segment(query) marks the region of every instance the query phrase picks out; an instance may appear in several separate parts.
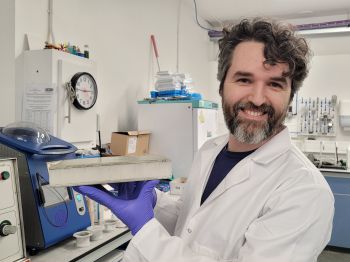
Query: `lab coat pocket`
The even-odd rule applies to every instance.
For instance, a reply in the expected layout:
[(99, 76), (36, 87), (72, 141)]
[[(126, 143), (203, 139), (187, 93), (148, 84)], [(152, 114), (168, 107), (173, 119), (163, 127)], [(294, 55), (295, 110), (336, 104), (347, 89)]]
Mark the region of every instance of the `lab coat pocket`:
[(239, 260), (237, 259), (219, 259), (219, 262), (236, 262)]
[(193, 242), (191, 246), (192, 250), (199, 255), (210, 258), (220, 261), (222, 261), (218, 259), (220, 258), (219, 254), (215, 251), (205, 246), (201, 245), (196, 242)]
[(196, 242), (195, 241), (192, 245), (192, 247), (193, 251), (202, 256), (208, 257), (220, 262), (236, 262), (239, 260), (228, 259), (224, 259), (220, 258), (220, 256), (218, 252), (207, 247), (199, 244)]

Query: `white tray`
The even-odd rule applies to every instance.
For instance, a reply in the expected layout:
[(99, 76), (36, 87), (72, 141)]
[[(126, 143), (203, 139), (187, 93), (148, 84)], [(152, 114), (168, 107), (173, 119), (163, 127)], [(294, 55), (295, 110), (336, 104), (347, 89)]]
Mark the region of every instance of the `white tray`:
[(149, 155), (145, 155), (143, 156), (122, 156), (95, 158), (92, 158), (65, 160), (47, 163), (49, 178), (49, 184), (52, 186), (73, 186), (80, 185), (103, 184), (118, 182), (140, 181), (144, 180), (163, 179), (169, 179), (172, 175), (171, 161), (161, 156)]

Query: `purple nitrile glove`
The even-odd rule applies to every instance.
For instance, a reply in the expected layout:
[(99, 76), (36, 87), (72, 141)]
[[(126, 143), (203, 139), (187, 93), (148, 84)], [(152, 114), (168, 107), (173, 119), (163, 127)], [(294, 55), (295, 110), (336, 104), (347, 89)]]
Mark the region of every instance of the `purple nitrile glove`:
[[(136, 199), (138, 196), (142, 188), (147, 181), (138, 181), (134, 182), (127, 182), (115, 183), (109, 184), (112, 188), (119, 193), (117, 195), (119, 199), (128, 200)], [(153, 190), (153, 199), (152, 206), (155, 207), (157, 199), (157, 196), (155, 190)]]
[(126, 182), (109, 184), (110, 186), (114, 188), (114, 190), (118, 192), (118, 194), (117, 194), (119, 199), (129, 200), (137, 198), (141, 189), (146, 181), (140, 181), (136, 182)]
[(85, 195), (110, 209), (122, 222), (128, 226), (134, 236), (149, 220), (151, 220), (154, 216), (153, 208), (154, 196), (154, 187), (160, 182), (157, 180), (153, 180), (151, 181), (147, 181), (142, 184), (140, 183), (141, 188), (137, 198), (130, 200), (126, 200), (120, 199), (112, 194), (92, 186), (80, 186), (74, 187), (74, 190), (84, 195)]

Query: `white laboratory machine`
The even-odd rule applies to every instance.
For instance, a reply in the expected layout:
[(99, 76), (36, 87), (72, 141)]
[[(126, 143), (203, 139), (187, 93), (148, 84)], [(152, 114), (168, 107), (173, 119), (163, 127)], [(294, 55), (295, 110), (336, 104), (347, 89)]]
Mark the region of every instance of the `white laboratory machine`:
[(46, 130), (52, 135), (73, 144), (80, 149), (93, 148), (96, 144), (96, 132), (97, 120), (96, 102), (98, 93), (96, 80), (97, 68), (95, 63), (89, 59), (64, 52), (56, 50), (33, 50), (31, 51), (26, 51), (19, 57), (16, 68), (16, 121), (25, 121), (35, 123)]
[(23, 226), (22, 216), (21, 201), (17, 168), (17, 160), (1, 158), (0, 161), (0, 191), (2, 196), (0, 199), (0, 262), (26, 261), (26, 254), (25, 250)]
[(339, 103), (339, 122), (340, 126), (345, 130), (343, 131), (350, 131), (350, 100), (348, 99), (341, 99)]
[(195, 154), (202, 145), (209, 139), (217, 136), (218, 122), (218, 112), (216, 103), (203, 100), (179, 100), (169, 101), (165, 100), (151, 101), (144, 100), (138, 102), (138, 130), (146, 130), (151, 132), (149, 153), (154, 154), (162, 155), (172, 160), (173, 177), (187, 177)]

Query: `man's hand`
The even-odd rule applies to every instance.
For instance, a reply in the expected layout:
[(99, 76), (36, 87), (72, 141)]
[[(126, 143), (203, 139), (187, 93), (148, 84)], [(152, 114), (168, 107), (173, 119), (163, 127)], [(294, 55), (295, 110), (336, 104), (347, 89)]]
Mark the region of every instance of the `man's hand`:
[(117, 183), (109, 184), (110, 186), (114, 188), (114, 190), (118, 192), (118, 194), (117, 194), (119, 199), (130, 200), (137, 198), (143, 186), (146, 182), (147, 181), (140, 181), (136, 182), (131, 182)]
[(122, 222), (128, 226), (134, 236), (149, 220), (151, 220), (154, 216), (153, 208), (155, 203), (155, 196), (154, 187), (160, 182), (157, 180), (151, 180), (153, 181), (141, 182), (137, 182), (135, 187), (131, 190), (134, 194), (135, 198), (131, 199), (124, 196), (117, 197), (112, 194), (92, 186), (80, 186), (74, 187), (74, 190), (84, 195), (85, 195), (110, 209)]
[[(147, 181), (136, 181), (134, 182), (125, 182), (109, 184), (117, 193), (117, 195), (119, 199), (128, 200), (136, 199), (138, 196), (142, 188)], [(152, 206), (155, 207), (157, 199), (157, 196), (155, 190), (153, 190), (153, 199)]]

